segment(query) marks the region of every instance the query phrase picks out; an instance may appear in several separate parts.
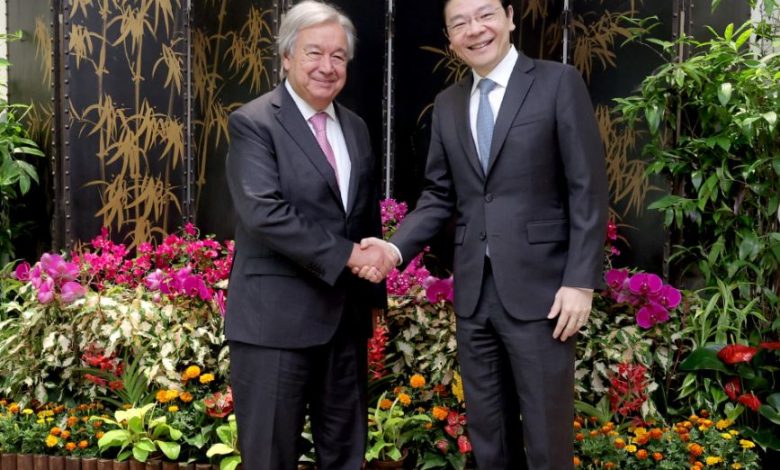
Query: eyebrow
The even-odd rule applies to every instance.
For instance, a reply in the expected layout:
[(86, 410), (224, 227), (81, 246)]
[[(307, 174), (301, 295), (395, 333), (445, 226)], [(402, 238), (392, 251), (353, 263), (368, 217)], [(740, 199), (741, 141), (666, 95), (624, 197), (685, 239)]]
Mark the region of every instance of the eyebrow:
[[(484, 6), (478, 8), (474, 13), (473, 15), (478, 16), (492, 9), (493, 8), (489, 5), (482, 5)], [(451, 23), (455, 21), (462, 20), (464, 20), (468, 17), (462, 14), (458, 14), (450, 18), (448, 22)]]

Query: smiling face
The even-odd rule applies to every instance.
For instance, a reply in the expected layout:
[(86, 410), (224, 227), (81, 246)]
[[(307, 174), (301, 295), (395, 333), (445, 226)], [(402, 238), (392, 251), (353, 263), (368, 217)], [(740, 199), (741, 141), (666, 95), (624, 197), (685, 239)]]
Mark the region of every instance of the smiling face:
[(344, 29), (336, 22), (316, 25), (299, 31), (292, 54), (283, 56), (283, 66), (287, 74), (287, 79), (296, 93), (315, 109), (320, 111), (326, 108), (335, 98), (344, 86), (346, 80), (347, 52), (347, 36)]
[(471, 67), (481, 76), (486, 76), (504, 58), (510, 47), (510, 32), (514, 30), (513, 13), (511, 6), (504, 9), (499, 0), (451, 0), (446, 4), (444, 15), (451, 48), (465, 63)]

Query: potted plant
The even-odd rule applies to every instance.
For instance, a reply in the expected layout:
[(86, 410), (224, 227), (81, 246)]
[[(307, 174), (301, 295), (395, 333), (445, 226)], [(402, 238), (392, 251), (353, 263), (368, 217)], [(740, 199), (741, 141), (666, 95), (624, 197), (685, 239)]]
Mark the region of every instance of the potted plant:
[(212, 458), (216, 456), (220, 456), (220, 461), (219, 466), (220, 470), (235, 470), (241, 462), (241, 459), (238, 447), (238, 435), (237, 426), (234, 413), (227, 418), (227, 423), (217, 427), (216, 434), (219, 442), (212, 445), (206, 453), (207, 457)]
[(167, 424), (166, 416), (153, 417), (154, 404), (149, 404), (139, 408), (133, 408), (115, 411), (115, 419), (99, 418), (108, 424), (118, 428), (106, 432), (97, 443), (102, 453), (104, 449), (118, 447), (117, 461), (123, 461), (132, 456), (136, 461), (145, 462), (152, 455), (159, 452), (174, 462), (179, 456), (181, 446), (178, 441), (183, 437), (181, 432)]
[(392, 401), (387, 397), (387, 393), (383, 393), (377, 402), (376, 407), (369, 409), (368, 439), (368, 446), (365, 456), (369, 468), (403, 468), (403, 463), (409, 451), (405, 448), (407, 443), (424, 432), (423, 424), (431, 422), (431, 418), (424, 414), (407, 414), (403, 407), (405, 402), (409, 406), (409, 399), (407, 395), (401, 393)]

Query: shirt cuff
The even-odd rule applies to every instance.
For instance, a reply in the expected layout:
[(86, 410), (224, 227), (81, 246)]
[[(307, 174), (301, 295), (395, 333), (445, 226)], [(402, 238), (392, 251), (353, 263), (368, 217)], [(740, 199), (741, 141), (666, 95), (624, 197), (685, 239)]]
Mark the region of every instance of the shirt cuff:
[(388, 244), (394, 251), (397, 256), (398, 260), (398, 261), (395, 266), (400, 266), (403, 262), (403, 258), (401, 253), (398, 247), (392, 243), (387, 242), (389, 243)]

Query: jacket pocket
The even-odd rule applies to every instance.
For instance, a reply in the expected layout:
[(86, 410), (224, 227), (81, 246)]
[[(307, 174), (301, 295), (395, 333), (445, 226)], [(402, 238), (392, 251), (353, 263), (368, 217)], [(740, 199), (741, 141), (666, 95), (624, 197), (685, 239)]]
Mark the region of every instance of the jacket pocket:
[(568, 220), (558, 220), (536, 221), (527, 223), (526, 227), (528, 240), (529, 244), (560, 242), (569, 240), (569, 227)]
[(298, 276), (300, 272), (297, 266), (291, 262), (279, 257), (270, 257), (266, 258), (248, 258), (245, 263), (244, 269), (244, 273), (248, 275), (263, 275)]
[(466, 225), (457, 225), (455, 228), (454, 240), (454, 244), (457, 245), (462, 245), (465, 239), (466, 229)]

